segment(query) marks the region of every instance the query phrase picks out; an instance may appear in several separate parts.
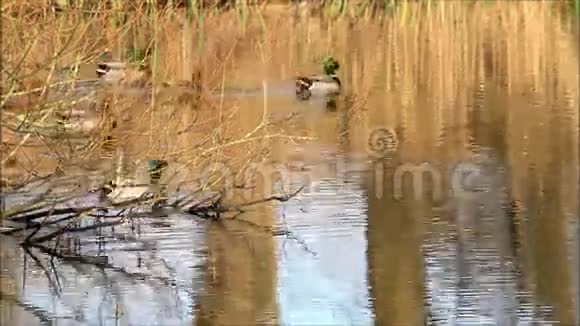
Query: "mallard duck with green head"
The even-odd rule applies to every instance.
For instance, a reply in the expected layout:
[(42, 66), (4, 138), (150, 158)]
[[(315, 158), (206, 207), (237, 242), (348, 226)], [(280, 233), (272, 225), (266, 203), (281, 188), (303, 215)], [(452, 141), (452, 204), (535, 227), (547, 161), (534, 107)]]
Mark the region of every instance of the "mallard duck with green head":
[(126, 52), (126, 58), (128, 63), (125, 62), (113, 61), (111, 53), (108, 52), (103, 55), (101, 61), (97, 63), (96, 72), (97, 77), (102, 80), (110, 83), (119, 81), (123, 79), (128, 79), (130, 81), (136, 78), (139, 79), (145, 77), (149, 73), (148, 68), (146, 63), (151, 54), (151, 49), (146, 49), (128, 48)]
[(341, 83), (336, 73), (340, 66), (336, 59), (331, 56), (327, 56), (322, 62), (323, 70), (324, 74), (311, 76), (308, 77), (300, 76), (296, 78), (296, 94), (298, 99), (303, 100), (308, 100), (313, 95), (321, 95), (325, 96), (336, 95), (341, 92)]
[(112, 203), (117, 203), (137, 199), (149, 193), (155, 192), (155, 188), (159, 187), (159, 181), (168, 164), (166, 160), (153, 159), (148, 161), (148, 171), (149, 183), (143, 184), (133, 184), (123, 180), (118, 176), (116, 182), (110, 181), (100, 189), (102, 195)]
[(127, 64), (120, 62), (101, 62), (97, 64), (96, 71), (97, 77), (108, 82), (112, 82), (117, 81), (124, 77), (127, 68)]
[(129, 65), (122, 62), (102, 62), (97, 64), (96, 73), (98, 79), (109, 85), (113, 84), (122, 85), (128, 87), (142, 87), (150, 85), (151, 71), (146, 65)]

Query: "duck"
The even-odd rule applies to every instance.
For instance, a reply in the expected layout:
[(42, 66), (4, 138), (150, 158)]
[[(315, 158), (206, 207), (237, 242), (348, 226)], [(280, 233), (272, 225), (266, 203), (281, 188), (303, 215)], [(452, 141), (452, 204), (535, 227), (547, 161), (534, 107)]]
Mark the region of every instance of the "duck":
[(322, 62), (323, 70), (324, 74), (320, 75), (307, 76), (298, 76), (296, 79), (296, 95), (299, 100), (308, 100), (314, 94), (326, 96), (331, 96), (340, 94), (341, 90), (341, 82), (336, 73), (340, 66), (337, 60), (331, 56), (327, 56)]
[[(131, 183), (126, 180), (122, 180), (118, 171), (116, 181), (109, 181), (102, 187), (99, 190), (103, 199), (108, 202), (114, 204), (138, 199), (148, 194), (158, 192), (159, 188), (159, 181), (164, 171), (168, 165), (168, 161), (157, 159), (148, 160), (148, 171), (149, 182), (145, 184), (137, 184)], [(156, 206), (162, 203), (155, 203)]]
[(126, 63), (120, 62), (101, 62), (97, 63), (96, 74), (98, 78), (108, 82), (112, 82), (120, 80), (124, 75), (127, 67)]
[(85, 118), (73, 120), (67, 118), (63, 118), (56, 121), (56, 125), (62, 128), (63, 131), (68, 132), (76, 133), (87, 134), (97, 129), (99, 125), (99, 121), (95, 118)]
[(151, 72), (149, 68), (146, 64), (132, 65), (122, 62), (111, 61), (109, 62), (99, 62), (96, 66), (96, 72), (97, 78), (107, 84), (120, 84), (131, 87), (141, 87), (148, 86), (150, 82)]
[(148, 69), (146, 62), (151, 55), (151, 48), (144, 49), (134, 48), (132, 47), (127, 49), (125, 56), (128, 62), (118, 61), (114, 61), (112, 53), (107, 49), (101, 56), (100, 60), (96, 65), (96, 74), (99, 79), (108, 82), (115, 82), (127, 78), (130, 73), (135, 70), (138, 72), (146, 72)]
[(63, 112), (56, 112), (54, 113), (56, 125), (60, 127), (63, 132), (87, 134), (97, 129), (101, 123), (101, 117), (94, 110), (85, 108), (77, 109), (73, 109)]

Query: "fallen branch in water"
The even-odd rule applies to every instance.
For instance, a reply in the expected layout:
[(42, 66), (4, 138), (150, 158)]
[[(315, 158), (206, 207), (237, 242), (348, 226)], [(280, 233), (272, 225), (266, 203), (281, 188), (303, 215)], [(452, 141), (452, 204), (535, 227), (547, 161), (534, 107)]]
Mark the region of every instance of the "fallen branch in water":
[[(52, 206), (45, 209), (37, 207), (25, 209), (19, 212), (13, 212), (6, 220), (15, 223), (21, 223), (26, 225), (5, 230), (0, 234), (13, 236), (27, 230), (31, 230), (22, 243), (26, 245), (43, 243), (59, 237), (64, 234), (84, 232), (104, 227), (115, 226), (135, 217), (126, 212), (142, 204), (153, 204), (151, 211), (139, 214), (145, 216), (155, 216), (160, 211), (165, 213), (161, 216), (166, 216), (171, 213), (183, 213), (214, 221), (220, 220), (224, 213), (235, 213), (230, 219), (234, 219), (245, 212), (246, 207), (257, 205), (272, 201), (285, 202), (294, 197), (304, 189), (303, 186), (288, 194), (278, 194), (236, 205), (225, 205), (223, 202), (224, 194), (220, 192), (200, 200), (199, 196), (192, 196), (179, 199), (170, 205), (166, 204), (166, 199), (154, 203), (154, 196), (145, 195), (138, 198), (116, 203), (100, 206), (93, 206), (78, 208), (73, 207), (55, 208), (55, 203), (61, 203), (66, 200), (58, 200), (44, 203)], [(87, 216), (99, 218), (118, 218), (112, 221), (101, 222), (81, 227), (72, 227), (73, 222), (78, 218)], [(115, 214), (104, 215), (109, 209), (116, 210)], [(46, 228), (54, 228), (49, 232), (44, 232)], [(67, 224), (62, 226), (63, 221)], [(270, 232), (275, 236), (275, 232)], [(42, 230), (42, 234), (38, 235)]]
[(58, 219), (47, 222), (42, 223), (34, 222), (30, 223), (23, 227), (17, 228), (15, 228), (2, 232), (2, 234), (7, 235), (11, 235), (20, 232), (35, 228), (39, 226), (39, 225), (44, 226), (49, 226), (57, 224), (74, 218), (78, 216), (79, 215), (73, 214), (75, 215), (68, 215)]
[(28, 243), (34, 242), (37, 243), (41, 243), (55, 238), (66, 233), (75, 233), (84, 232), (95, 229), (104, 227), (115, 226), (124, 223), (124, 218), (120, 219), (115, 221), (107, 222), (103, 222), (97, 223), (87, 226), (74, 228), (67, 226), (60, 228), (60, 229), (46, 235), (38, 237), (28, 241)]
[(300, 188), (293, 192), (289, 194), (285, 195), (272, 195), (268, 197), (261, 199), (253, 201), (236, 206), (234, 207), (238, 208), (250, 206), (267, 202), (272, 201), (286, 202), (297, 195), (299, 193), (306, 187), (304, 185), (300, 187)]
[(88, 208), (84, 208), (80, 209), (76, 208), (65, 208), (59, 209), (45, 210), (25, 215), (21, 215), (14, 217), (8, 219), (13, 222), (24, 223), (28, 224), (39, 218), (44, 217), (48, 217), (56, 215), (73, 214), (77, 215), (94, 209), (97, 207), (90, 207)]
[(38, 243), (32, 243), (34, 244), (22, 245), (24, 246), (37, 249), (44, 254), (57, 258), (65, 262), (72, 263), (78, 263), (92, 265), (103, 270), (108, 269), (127, 277), (134, 279), (149, 280), (155, 283), (156, 282), (161, 283), (167, 286), (177, 286), (177, 281), (170, 278), (139, 272), (132, 272), (125, 269), (125, 268), (116, 266), (111, 263), (108, 256), (90, 256), (86, 255), (70, 254), (59, 250), (53, 249)]
[(245, 212), (243, 208), (272, 201), (286, 202), (287, 201), (294, 197), (304, 189), (304, 186), (301, 187), (292, 193), (285, 195), (272, 195), (268, 197), (252, 201), (237, 205), (224, 206), (222, 203), (222, 197), (220, 194), (210, 205), (200, 205), (205, 202), (189, 207), (186, 211), (188, 213), (206, 219), (219, 220), (222, 213), (235, 212), (240, 214)]

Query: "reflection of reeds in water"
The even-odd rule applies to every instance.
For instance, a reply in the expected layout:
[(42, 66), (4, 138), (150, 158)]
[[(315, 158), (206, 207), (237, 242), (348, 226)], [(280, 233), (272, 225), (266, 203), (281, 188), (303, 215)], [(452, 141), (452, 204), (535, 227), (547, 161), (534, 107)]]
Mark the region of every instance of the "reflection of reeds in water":
[[(450, 166), (469, 157), (482, 146), (493, 148), (510, 171), (508, 179), (512, 193), (508, 195), (553, 212), (518, 213), (517, 218), (523, 219), (523, 248), (519, 251), (526, 257), (524, 268), (528, 291), (536, 284), (538, 301), (556, 306), (555, 319), (563, 321), (573, 321), (573, 293), (564, 291), (569, 285), (558, 285), (539, 265), (539, 261), (546, 262), (543, 266), (561, 266), (559, 279), (571, 282), (568, 246), (562, 231), (567, 228), (568, 217), (577, 214), (578, 115), (575, 109), (578, 103), (577, 87), (578, 56), (574, 32), (568, 17), (552, 10), (551, 4), (512, 3), (479, 4), (449, 3), (431, 6), (408, 5), (406, 20), (398, 15), (385, 22), (384, 30), (374, 35), (370, 32), (364, 35), (378, 40), (372, 48), (386, 49), (384, 58), (375, 67), (377, 74), (365, 71), (364, 78), (376, 78), (365, 113), (372, 126), (396, 126), (401, 130), (400, 163), (426, 161), (434, 163), (444, 171)], [(424, 221), (424, 214), (413, 215), (403, 204), (386, 197), (392, 195), (387, 193), (381, 201), (370, 199), (369, 244), (374, 250), (370, 258), (377, 274), (373, 276), (377, 291), (403, 286), (389, 296), (398, 302), (419, 302), (423, 293), (402, 285), (410, 277), (407, 269), (415, 264), (417, 257), (412, 254), (385, 259), (393, 250), (419, 253), (419, 243), (410, 241), (407, 249), (385, 247), (385, 238), (400, 239), (401, 227), (396, 224), (399, 215)], [(529, 186), (534, 183), (557, 192), (557, 204), (542, 195), (529, 193)], [(376, 317), (388, 323), (406, 320), (405, 316), (393, 317), (387, 308)], [(558, 255), (552, 256), (532, 244), (542, 242), (549, 238), (551, 249)], [(392, 307), (397, 304), (378, 294), (376, 307)], [(542, 173), (533, 177), (528, 170), (533, 166)], [(548, 234), (531, 231), (532, 227), (549, 230)], [(397, 261), (401, 266), (391, 267), (390, 261)], [(561, 174), (571, 175), (568, 180), (562, 180)], [(391, 222), (379, 222), (387, 217)], [(539, 198), (544, 204), (534, 203)], [(353, 123), (352, 130), (360, 126)]]

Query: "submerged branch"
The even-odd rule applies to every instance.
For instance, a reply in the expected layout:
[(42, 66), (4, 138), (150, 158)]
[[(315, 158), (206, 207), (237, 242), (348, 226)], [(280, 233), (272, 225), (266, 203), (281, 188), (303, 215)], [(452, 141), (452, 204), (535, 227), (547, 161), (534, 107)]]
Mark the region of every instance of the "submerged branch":
[(300, 193), (305, 187), (304, 185), (303, 185), (295, 191), (289, 194), (285, 195), (272, 195), (268, 197), (261, 199), (249, 202), (236, 206), (234, 207), (237, 209), (258, 204), (265, 203), (271, 201), (286, 202)]
[(124, 217), (116, 221), (97, 223), (88, 226), (80, 227), (73, 228), (68, 226), (63, 227), (58, 230), (43, 236), (37, 237), (27, 242), (40, 243), (45, 242), (55, 238), (66, 233), (75, 233), (84, 232), (104, 227), (115, 226), (120, 224), (124, 222)]

